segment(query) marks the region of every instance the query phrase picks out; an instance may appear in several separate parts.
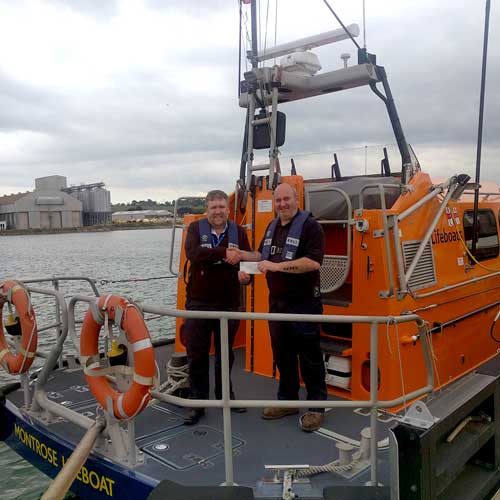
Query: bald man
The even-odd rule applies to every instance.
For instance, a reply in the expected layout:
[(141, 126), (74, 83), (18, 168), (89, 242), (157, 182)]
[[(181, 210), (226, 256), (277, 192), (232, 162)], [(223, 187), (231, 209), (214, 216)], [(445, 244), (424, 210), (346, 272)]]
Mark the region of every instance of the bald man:
[[(277, 216), (268, 226), (258, 252), (242, 252), (243, 260), (259, 260), (258, 269), (265, 274), (269, 290), (269, 309), (270, 313), (322, 314), (323, 309), (320, 294), (320, 276), (319, 271), (324, 255), (324, 234), (320, 225), (310, 213), (298, 209), (298, 196), (296, 191), (291, 185), (283, 183), (276, 188), (274, 194), (274, 205)], [(320, 328), (318, 323), (304, 322), (282, 322), (270, 321), (269, 325), (274, 358), (280, 373), (279, 388), (277, 398), (283, 400), (299, 400), (300, 381), (298, 365), (306, 387), (308, 400), (319, 401), (325, 400), (327, 396), (323, 356), (320, 346)], [(300, 427), (308, 433), (320, 428), (324, 419), (324, 409), (312, 408), (300, 418)], [(298, 408), (264, 408), (262, 415), (263, 419), (277, 419), (298, 413)], [(249, 276), (241, 276), (246, 282)]]

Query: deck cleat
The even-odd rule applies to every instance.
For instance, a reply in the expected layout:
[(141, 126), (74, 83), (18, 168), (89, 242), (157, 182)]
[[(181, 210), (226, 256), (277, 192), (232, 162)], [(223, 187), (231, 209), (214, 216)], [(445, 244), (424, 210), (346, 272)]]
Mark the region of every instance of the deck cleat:
[(5, 328), (8, 334), (12, 336), (15, 336), (20, 337), (22, 334), (21, 326), (19, 321), (19, 317), (11, 312), (10, 312), (7, 317), (4, 323)]
[(128, 357), (128, 349), (124, 344), (120, 344), (115, 340), (112, 341), (111, 349), (107, 352), (107, 356), (109, 360), (110, 366), (114, 366), (127, 365)]

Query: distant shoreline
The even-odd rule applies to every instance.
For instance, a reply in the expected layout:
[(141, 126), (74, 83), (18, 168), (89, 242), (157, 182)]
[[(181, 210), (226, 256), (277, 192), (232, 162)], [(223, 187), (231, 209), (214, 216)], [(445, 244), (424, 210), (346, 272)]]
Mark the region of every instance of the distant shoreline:
[(172, 223), (162, 224), (125, 223), (123, 224), (102, 225), (90, 226), (84, 226), (76, 228), (46, 229), (35, 229), (19, 230), (15, 229), (0, 231), (0, 237), (4, 236), (25, 235), (52, 234), (80, 233), (91, 232), (104, 232), (128, 230), (160, 229), (172, 228)]

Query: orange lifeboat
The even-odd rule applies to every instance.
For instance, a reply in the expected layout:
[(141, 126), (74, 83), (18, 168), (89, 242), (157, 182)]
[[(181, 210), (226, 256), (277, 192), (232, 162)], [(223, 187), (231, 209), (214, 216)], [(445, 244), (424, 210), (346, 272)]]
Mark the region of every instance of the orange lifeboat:
[[(133, 417), (143, 410), (151, 398), (149, 391), (152, 387), (155, 374), (155, 364), (154, 351), (148, 330), (143, 317), (137, 306), (129, 302), (126, 298), (115, 295), (108, 295), (99, 297), (96, 305), (89, 307), (83, 322), (80, 340), (80, 350), (85, 369), (86, 378), (92, 393), (104, 409), (108, 409), (108, 402), (111, 398), (115, 417), (122, 420)], [(113, 388), (105, 375), (114, 369), (102, 368), (99, 363), (99, 356), (98, 341), (101, 328), (106, 322), (106, 318), (119, 323), (119, 327), (124, 330), (129, 346), (133, 353), (133, 379), (127, 391), (122, 393)]]
[[(36, 354), (38, 333), (35, 314), (31, 302), (29, 293), (21, 283), (13, 280), (6, 280), (0, 284), (0, 362), (7, 372), (11, 374), (21, 374), (27, 372), (34, 360)], [(11, 352), (4, 335), (2, 316), (3, 304), (5, 300), (14, 306), (16, 310), (20, 326), (21, 341), (19, 351), (15, 353)]]

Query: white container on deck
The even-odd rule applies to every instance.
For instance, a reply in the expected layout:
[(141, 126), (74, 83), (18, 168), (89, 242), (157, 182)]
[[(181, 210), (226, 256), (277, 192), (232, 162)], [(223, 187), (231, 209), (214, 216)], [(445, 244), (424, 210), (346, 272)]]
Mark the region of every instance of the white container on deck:
[(324, 356), (326, 375), (326, 384), (345, 389), (349, 389), (351, 385), (351, 373), (352, 359), (350, 356), (346, 357), (325, 353)]

